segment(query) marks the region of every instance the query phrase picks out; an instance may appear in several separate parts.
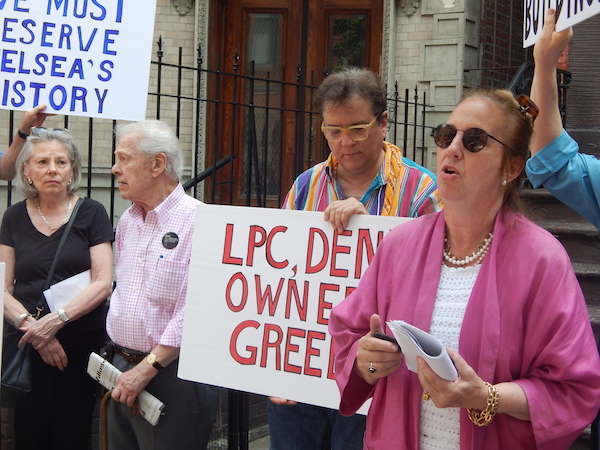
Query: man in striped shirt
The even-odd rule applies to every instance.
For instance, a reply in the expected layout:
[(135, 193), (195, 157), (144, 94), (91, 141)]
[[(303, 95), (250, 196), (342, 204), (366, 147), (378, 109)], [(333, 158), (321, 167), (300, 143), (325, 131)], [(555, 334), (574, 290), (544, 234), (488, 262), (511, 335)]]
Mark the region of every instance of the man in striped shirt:
[[(340, 231), (345, 230), (352, 215), (361, 214), (413, 217), (442, 210), (434, 175), (426, 169), (403, 157), (400, 148), (384, 141), (387, 130), (388, 117), (385, 87), (377, 76), (369, 70), (350, 68), (333, 74), (326, 78), (316, 93), (314, 102), (323, 119), (321, 129), (327, 139), (331, 153), (327, 159), (304, 172), (297, 178), (286, 197), (283, 208), (324, 212), (324, 218)], [(285, 399), (271, 397), (268, 407), (271, 449), (278, 450), (328, 449), (339, 450), (362, 450), (366, 416), (358, 415), (344, 417), (336, 410), (298, 403)]]

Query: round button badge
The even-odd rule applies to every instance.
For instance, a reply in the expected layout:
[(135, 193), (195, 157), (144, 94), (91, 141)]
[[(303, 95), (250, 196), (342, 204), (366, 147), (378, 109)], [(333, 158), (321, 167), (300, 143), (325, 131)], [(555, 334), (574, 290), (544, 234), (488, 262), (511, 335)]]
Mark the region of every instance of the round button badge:
[(177, 234), (173, 232), (168, 232), (163, 236), (162, 240), (162, 244), (165, 248), (169, 249), (173, 249), (174, 248), (178, 245), (179, 239)]

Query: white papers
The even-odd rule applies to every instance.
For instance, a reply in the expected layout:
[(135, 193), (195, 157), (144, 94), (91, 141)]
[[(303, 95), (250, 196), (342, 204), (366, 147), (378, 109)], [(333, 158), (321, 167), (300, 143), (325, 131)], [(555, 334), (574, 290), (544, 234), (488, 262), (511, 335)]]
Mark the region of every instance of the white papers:
[[(118, 382), (118, 378), (121, 373), (121, 371), (96, 353), (92, 352), (89, 358), (87, 371), (90, 376), (108, 390), (115, 388)], [(145, 390), (138, 395), (140, 413), (151, 425), (155, 426), (158, 424), (160, 416), (165, 406), (161, 401)]]
[(408, 369), (416, 373), (417, 371), (417, 363), (416, 356), (422, 357), (436, 374), (447, 381), (454, 381), (458, 376), (456, 369), (446, 350), (438, 339), (426, 332), (420, 329), (400, 320), (396, 320), (387, 322), (398, 342), (402, 352)]
[(47, 303), (51, 312), (54, 312), (62, 308), (84, 289), (91, 284), (91, 271), (87, 270), (78, 274), (61, 281), (51, 286), (43, 292)]

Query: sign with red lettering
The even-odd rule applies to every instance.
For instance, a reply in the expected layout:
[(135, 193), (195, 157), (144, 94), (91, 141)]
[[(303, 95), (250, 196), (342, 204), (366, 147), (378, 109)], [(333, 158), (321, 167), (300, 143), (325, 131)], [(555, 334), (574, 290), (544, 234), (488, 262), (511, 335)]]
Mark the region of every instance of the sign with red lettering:
[(349, 228), (341, 232), (335, 231), (329, 223), (324, 221), (322, 212), (313, 212), (212, 205), (200, 205), (197, 209), (178, 376), (183, 379), (333, 408), (339, 408), (339, 394), (334, 379), (332, 340), (327, 329), (331, 309), (355, 289), (384, 235), (407, 218), (356, 215), (351, 218)]

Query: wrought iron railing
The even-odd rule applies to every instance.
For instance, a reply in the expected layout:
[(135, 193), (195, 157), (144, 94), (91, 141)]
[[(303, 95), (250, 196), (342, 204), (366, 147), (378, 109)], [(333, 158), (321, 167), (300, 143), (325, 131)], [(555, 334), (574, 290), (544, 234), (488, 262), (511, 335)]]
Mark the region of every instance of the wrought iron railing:
[[(274, 149), (272, 136), (281, 130), (283, 114), (289, 114), (295, 122), (294, 146), (296, 150), (293, 160), (296, 174), (324, 158), (328, 152), (324, 139), (317, 139), (319, 116), (311, 106), (315, 89), (314, 74), (304, 74), (302, 67), (297, 67), (294, 81), (287, 81), (268, 72), (258, 73), (253, 63), (249, 63), (246, 70), (240, 70), (239, 57), (232, 60), (229, 70), (206, 68), (201, 50), (197, 49), (195, 66), (183, 65), (183, 50), (179, 49), (176, 63), (166, 62), (162, 39), (159, 39), (156, 60), (152, 61), (155, 86), (149, 94), (154, 118), (168, 121), (180, 138), (184, 122), (193, 117), (192, 125), (184, 129), (193, 135), (191, 180), (184, 182), (184, 188), (194, 197), (200, 197), (202, 182), (208, 193), (201, 199), (212, 203), (224, 201), (214, 195), (219, 185), (226, 185), (233, 189), (236, 173), (233, 169), (234, 162), (243, 161), (243, 187), (248, 205), (266, 206), (273, 181), (280, 178), (269, 164), (269, 157), (282, 151), (282, 145)], [(73, 118), (65, 115), (62, 126), (69, 129), (70, 125), (77, 124), (76, 138), (88, 144), (81, 151), (87, 155), (85, 194), (104, 203), (114, 226), (119, 216), (116, 198), (118, 194), (113, 175), (102, 189), (109, 192), (108, 196), (99, 194), (99, 176), (108, 177), (108, 164), (115, 165), (114, 152), (116, 145), (113, 131), (117, 123), (113, 120)], [(428, 107), (426, 94), (417, 90), (399, 89), (397, 84), (388, 92), (389, 130), (387, 139), (403, 149), (407, 157), (426, 166), (426, 150), (427, 128), (425, 118)], [(247, 394), (230, 390), (226, 395), (227, 405), (221, 408), (224, 421), (220, 431), (215, 431), (213, 448), (248, 449), (249, 403)], [(244, 153), (233, 145), (226, 153), (218, 151), (223, 138), (235, 141), (240, 119), (246, 121)], [(225, 108), (229, 108), (230, 123), (213, 126), (203, 112), (211, 107), (213, 116), (218, 116)], [(283, 96), (277, 103), (269, 103), (270, 94), (277, 91), (293, 96), (292, 108)], [(6, 123), (8, 136), (14, 136), (18, 125), (11, 110)], [(9, 182), (5, 183), (7, 207), (13, 203), (13, 185)], [(105, 163), (102, 176), (96, 164), (102, 152)], [(214, 164), (205, 167), (200, 164), (209, 153)], [(100, 128), (108, 130), (101, 141), (95, 132)], [(231, 203), (234, 196), (232, 191), (224, 203)], [(189, 78), (193, 79), (193, 88), (189, 87)]]

